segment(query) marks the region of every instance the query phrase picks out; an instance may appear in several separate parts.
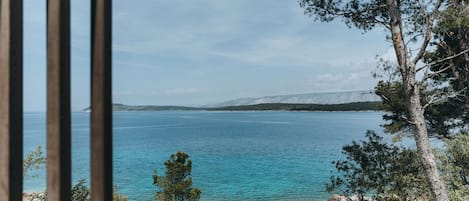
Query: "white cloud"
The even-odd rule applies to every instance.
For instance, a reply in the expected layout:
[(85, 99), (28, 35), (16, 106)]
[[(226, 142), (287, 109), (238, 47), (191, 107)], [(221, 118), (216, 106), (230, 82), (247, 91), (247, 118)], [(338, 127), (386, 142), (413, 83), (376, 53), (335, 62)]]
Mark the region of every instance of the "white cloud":
[[(365, 54), (359, 51), (350, 52), (350, 41), (344, 42), (341, 33), (338, 39), (335, 33), (325, 38), (320, 32), (322, 28), (303, 15), (302, 9), (294, 2), (284, 2), (273, 4), (269, 1), (226, 1), (204, 0), (197, 3), (182, 3), (175, 8), (171, 3), (160, 1), (149, 3), (146, 8), (138, 7), (125, 1), (118, 1), (115, 24), (115, 38), (114, 50), (123, 53), (143, 55), (177, 55), (181, 58), (204, 60), (209, 62), (215, 58), (244, 63), (248, 65), (259, 66), (286, 66), (284, 67), (314, 65), (320, 63), (326, 63), (336, 65), (361, 60), (352, 55)], [(269, 7), (270, 11), (261, 13), (257, 7)], [(268, 3), (272, 6), (266, 6), (262, 3)], [(357, 32), (355, 37), (360, 37), (364, 40)], [(355, 49), (364, 49), (358, 45)], [(161, 12), (155, 12), (156, 8)]]
[(360, 35), (359, 31), (347, 29), (342, 23), (317, 23), (305, 16), (296, 1), (279, 1), (274, 3), (270, 0), (239, 0), (235, 1), (203, 0), (194, 1), (178, 0), (169, 1), (161, 0), (141, 0), (137, 5), (134, 1), (117, 0), (114, 5), (113, 44), (115, 69), (115, 89), (124, 91), (120, 95), (133, 102), (149, 102), (202, 101), (241, 94), (264, 95), (295, 92), (355, 90), (372, 88), (375, 83), (370, 74), (376, 67), (375, 55), (387, 44), (383, 41), (376, 42), (377, 33), (370, 32), (365, 36)]

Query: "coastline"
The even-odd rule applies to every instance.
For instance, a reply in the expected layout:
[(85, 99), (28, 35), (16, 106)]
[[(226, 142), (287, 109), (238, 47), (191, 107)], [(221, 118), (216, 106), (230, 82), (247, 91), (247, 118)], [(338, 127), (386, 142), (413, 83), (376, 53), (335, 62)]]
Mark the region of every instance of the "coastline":
[[(192, 107), (182, 106), (160, 105), (128, 105), (117, 103), (113, 103), (113, 111), (117, 112), (126, 111), (276, 111), (309, 112), (313, 111), (334, 112), (357, 111), (380, 111), (379, 106), (380, 102), (350, 102), (352, 103), (328, 104), (304, 103), (265, 103), (250, 105), (236, 105), (230, 106), (208, 107)], [(92, 108), (88, 107), (81, 110), (84, 112), (90, 112)]]
[(23, 195), (22, 201), (30, 201), (41, 200), (43, 199), (40, 199), (45, 197), (45, 192), (24, 192)]
[[(284, 198), (273, 198), (267, 199), (263, 198), (263, 200), (270, 201), (322, 201), (357, 201), (359, 200), (357, 196), (349, 196), (349, 197), (341, 195), (335, 194), (332, 195), (328, 197), (330, 198), (324, 198), (304, 197)], [(46, 192), (24, 192), (23, 195), (22, 201), (31, 201), (40, 200), (44, 199), (45, 193)], [(210, 199), (209, 197), (208, 199), (200, 198), (204, 201), (216, 201), (221, 199), (214, 198)], [(371, 201), (373, 199), (369, 198), (365, 198), (365, 200), (367, 200)], [(231, 200), (233, 199), (229, 199), (227, 200)]]

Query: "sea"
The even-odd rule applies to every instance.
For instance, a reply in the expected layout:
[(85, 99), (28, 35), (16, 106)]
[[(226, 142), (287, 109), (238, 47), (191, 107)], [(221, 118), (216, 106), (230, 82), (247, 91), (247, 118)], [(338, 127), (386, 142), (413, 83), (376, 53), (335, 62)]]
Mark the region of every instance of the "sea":
[[(332, 161), (345, 158), (340, 149), (343, 145), (363, 139), (366, 130), (374, 130), (382, 134), (382, 112), (286, 112), (268, 111), (264, 112), (252, 111), (241, 112), (215, 111), (147, 111), (143, 112), (113, 112), (113, 181), (119, 192), (126, 195), (129, 201), (152, 201), (158, 189), (153, 184), (153, 175), (156, 171), (158, 175), (166, 173), (164, 163), (170, 155), (178, 151), (188, 152), (192, 161), (192, 174), (193, 186), (202, 189), (201, 201), (215, 201), (222, 200), (235, 201), (264, 200), (268, 201), (291, 200), (307, 201), (327, 200), (331, 195), (325, 191), (325, 185), (336, 172)], [(74, 185), (79, 179), (86, 179), (88, 186), (90, 175), (90, 138), (89, 133), (90, 113), (75, 111), (72, 115), (72, 177)], [(24, 113), (24, 153), (32, 151), (39, 145), (45, 148), (46, 140), (46, 113)], [(24, 192), (45, 191), (46, 175), (44, 168), (27, 173), (24, 182)]]

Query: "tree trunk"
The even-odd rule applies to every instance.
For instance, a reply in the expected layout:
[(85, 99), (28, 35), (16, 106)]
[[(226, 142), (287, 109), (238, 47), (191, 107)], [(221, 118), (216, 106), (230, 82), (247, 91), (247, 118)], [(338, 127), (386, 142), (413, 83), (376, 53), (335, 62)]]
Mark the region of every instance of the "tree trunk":
[[(418, 154), (423, 165), (425, 171), (425, 175), (431, 191), (434, 200), (441, 201), (449, 201), (449, 200), (445, 184), (440, 177), (436, 161), (431, 148), (428, 137), (428, 133), (426, 125), (426, 120), (424, 116), (424, 110), (421, 104), (420, 99), (420, 90), (419, 86), (415, 83), (415, 75), (408, 79), (408, 83), (405, 85), (410, 87), (405, 90), (409, 93), (408, 101), (408, 105), (409, 109), (410, 119), (414, 126), (414, 136), (417, 148)], [(413, 71), (415, 72), (415, 67), (410, 67), (414, 69)]]
[(411, 62), (408, 54), (407, 47), (404, 41), (401, 17), (398, 0), (387, 0), (388, 9), (391, 20), (390, 22), (392, 35), (392, 40), (399, 66), (399, 70), (402, 76), (403, 85), (405, 86), (407, 108), (410, 114), (409, 119), (414, 127), (414, 136), (419, 157), (425, 170), (425, 175), (431, 191), (433, 199), (436, 201), (449, 201), (445, 183), (441, 180), (434, 155), (433, 154), (429, 141), (426, 120), (424, 116), (424, 109), (420, 100), (420, 88), (416, 80), (416, 73), (415, 64)]

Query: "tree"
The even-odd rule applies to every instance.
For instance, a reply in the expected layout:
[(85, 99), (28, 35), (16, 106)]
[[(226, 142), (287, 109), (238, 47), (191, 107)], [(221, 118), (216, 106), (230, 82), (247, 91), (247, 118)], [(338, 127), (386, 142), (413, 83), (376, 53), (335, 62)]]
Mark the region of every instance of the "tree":
[(190, 177), (192, 166), (192, 161), (187, 159), (190, 157), (187, 153), (181, 152), (177, 152), (176, 154), (172, 154), (169, 159), (164, 164), (166, 167), (166, 176), (158, 176), (156, 172), (153, 176), (154, 185), (158, 187), (162, 190), (156, 193), (155, 199), (161, 201), (198, 201), (200, 198), (201, 190), (197, 188), (192, 188), (192, 178)]
[[(28, 175), (32, 170), (36, 170), (44, 168), (46, 166), (47, 160), (43, 153), (41, 146), (38, 146), (35, 150), (28, 153), (23, 161), (23, 167), (24, 175)], [(83, 179), (80, 179), (77, 184), (72, 187), (71, 192), (71, 201), (90, 201), (90, 192), (89, 188), (85, 185), (87, 180)], [(117, 188), (115, 186), (113, 194), (113, 201), (127, 201), (127, 197), (124, 195), (117, 192)], [(43, 201), (47, 200), (47, 195), (44, 191), (44, 193), (35, 193), (31, 195), (31, 200)], [(35, 176), (37, 175), (32, 175)]]
[[(86, 180), (84, 179), (80, 179), (77, 184), (72, 187), (71, 192), (71, 201), (89, 201), (91, 200), (90, 195), (90, 190), (88, 186), (86, 186)], [(127, 201), (127, 196), (123, 195), (118, 192), (116, 187), (114, 187), (112, 200), (115, 201)], [(46, 201), (47, 199), (47, 194), (45, 193), (34, 193), (30, 199), (33, 201)]]
[[(421, 102), (425, 108), (424, 114), (426, 121), (429, 135), (432, 137), (443, 138), (449, 138), (459, 131), (464, 130), (469, 122), (469, 76), (469, 5), (467, 1), (451, 0), (446, 3), (445, 9), (440, 12), (438, 21), (434, 29), (434, 38), (430, 44), (434, 47), (425, 53), (423, 59), (424, 65), (419, 67), (416, 71), (421, 73), (423, 77), (420, 82), (421, 92)], [(401, 118), (408, 116), (404, 106), (405, 101), (404, 90), (403, 86), (394, 73), (390, 63), (381, 62), (380, 68), (392, 72), (387, 72), (388, 81), (380, 81), (376, 88), (376, 93), (383, 99), (382, 109), (391, 113), (384, 116), (384, 120), (388, 120), (391, 122), (383, 126), (388, 132), (393, 133), (412, 130), (412, 126), (408, 122), (407, 118)]]
[[(28, 175), (30, 171), (41, 169), (45, 167), (46, 163), (46, 158), (43, 154), (42, 148), (43, 147), (39, 146), (33, 151), (31, 151), (28, 153), (23, 161), (23, 175)], [(37, 175), (33, 175), (33, 177), (35, 176)]]
[(429, 192), (423, 174), (423, 170), (419, 161), (415, 159), (416, 151), (404, 148), (400, 148), (394, 145), (383, 142), (383, 138), (379, 136), (373, 131), (366, 132), (366, 141), (358, 142), (354, 141), (349, 145), (345, 145), (342, 149), (342, 153), (346, 155), (346, 159), (332, 162), (340, 173), (340, 176), (331, 177), (331, 183), (325, 186), (328, 192), (340, 191), (347, 196), (356, 195), (360, 201), (366, 200), (364, 196), (370, 196), (375, 200), (384, 200), (388, 201), (393, 200), (397, 201), (418, 200), (428, 200)]
[(90, 192), (89, 188), (85, 185), (86, 181), (85, 179), (80, 179), (76, 185), (72, 187), (71, 192), (71, 200), (74, 201), (90, 201)]
[(439, 152), (439, 158), (441, 162), (440, 164), (445, 171), (442, 172), (447, 184), (451, 200), (456, 201), (465, 201), (469, 200), (469, 137), (469, 133), (459, 133), (451, 139), (446, 139), (446, 148)]
[[(404, 88), (401, 82), (397, 81), (386, 81), (380, 80), (375, 88), (375, 93), (382, 98), (382, 103), (377, 107), (384, 111), (389, 112), (383, 115), (383, 119), (388, 123), (382, 125), (387, 133), (397, 134), (398, 139), (402, 137), (412, 137), (408, 135), (413, 133), (413, 126), (408, 120), (409, 112), (406, 105)], [(428, 131), (428, 136), (437, 138), (439, 139), (450, 138), (454, 129), (462, 128), (464, 124), (460, 121), (455, 119), (460, 119), (462, 115), (466, 113), (463, 107), (468, 107), (463, 104), (460, 105), (453, 101), (446, 101), (441, 103), (429, 105), (424, 112)], [(427, 104), (427, 97), (434, 95), (436, 89), (430, 90), (422, 89), (421, 98), (421, 102)]]
[(439, 91), (451, 91), (454, 95), (447, 97), (447, 101), (438, 104), (436, 109), (440, 109), (440, 114), (446, 117), (438, 123), (444, 127), (460, 129), (465, 127), (469, 122), (469, 36), (469, 1), (465, 0), (449, 0), (444, 11), (441, 12), (439, 21), (434, 31), (434, 41), (430, 44), (434, 47), (432, 51), (427, 52), (424, 58), (426, 64), (422, 70), (430, 69), (430, 73), (425, 73), (425, 78), (433, 82), (433, 85), (437, 85)]
[(115, 201), (127, 201), (127, 196), (118, 192), (118, 188), (115, 186), (114, 185), (113, 192), (113, 196), (112, 200)]
[[(418, 66), (422, 61), (433, 36), (434, 29), (442, 4), (442, 0), (370, 0), (366, 1), (356, 0), (300, 0), (300, 5), (305, 9), (305, 13), (320, 21), (329, 22), (337, 18), (342, 19), (347, 26), (357, 28), (365, 32), (373, 29), (377, 27), (383, 27), (387, 32), (387, 37), (392, 42), (397, 60), (397, 67), (403, 92), (403, 115), (398, 117), (404, 120), (412, 132), (416, 143), (418, 155), (421, 161), (425, 171), (425, 175), (434, 199), (438, 201), (445, 201), (449, 200), (447, 191), (444, 183), (440, 177), (436, 161), (431, 149), (429, 142), (429, 137), (428, 122), (426, 118), (425, 113), (429, 106), (440, 101), (442, 96), (438, 99), (430, 98), (426, 103), (421, 100), (425, 80), (418, 80), (417, 75), (417, 71), (425, 71), (430, 72), (423, 79), (431, 75), (441, 74), (437, 71), (431, 72), (430, 65)], [(455, 52), (454, 55), (443, 58), (444, 62), (461, 53)], [(409, 46), (412, 41), (412, 47), (418, 47), (415, 51)], [(440, 63), (441, 59), (435, 62)]]

